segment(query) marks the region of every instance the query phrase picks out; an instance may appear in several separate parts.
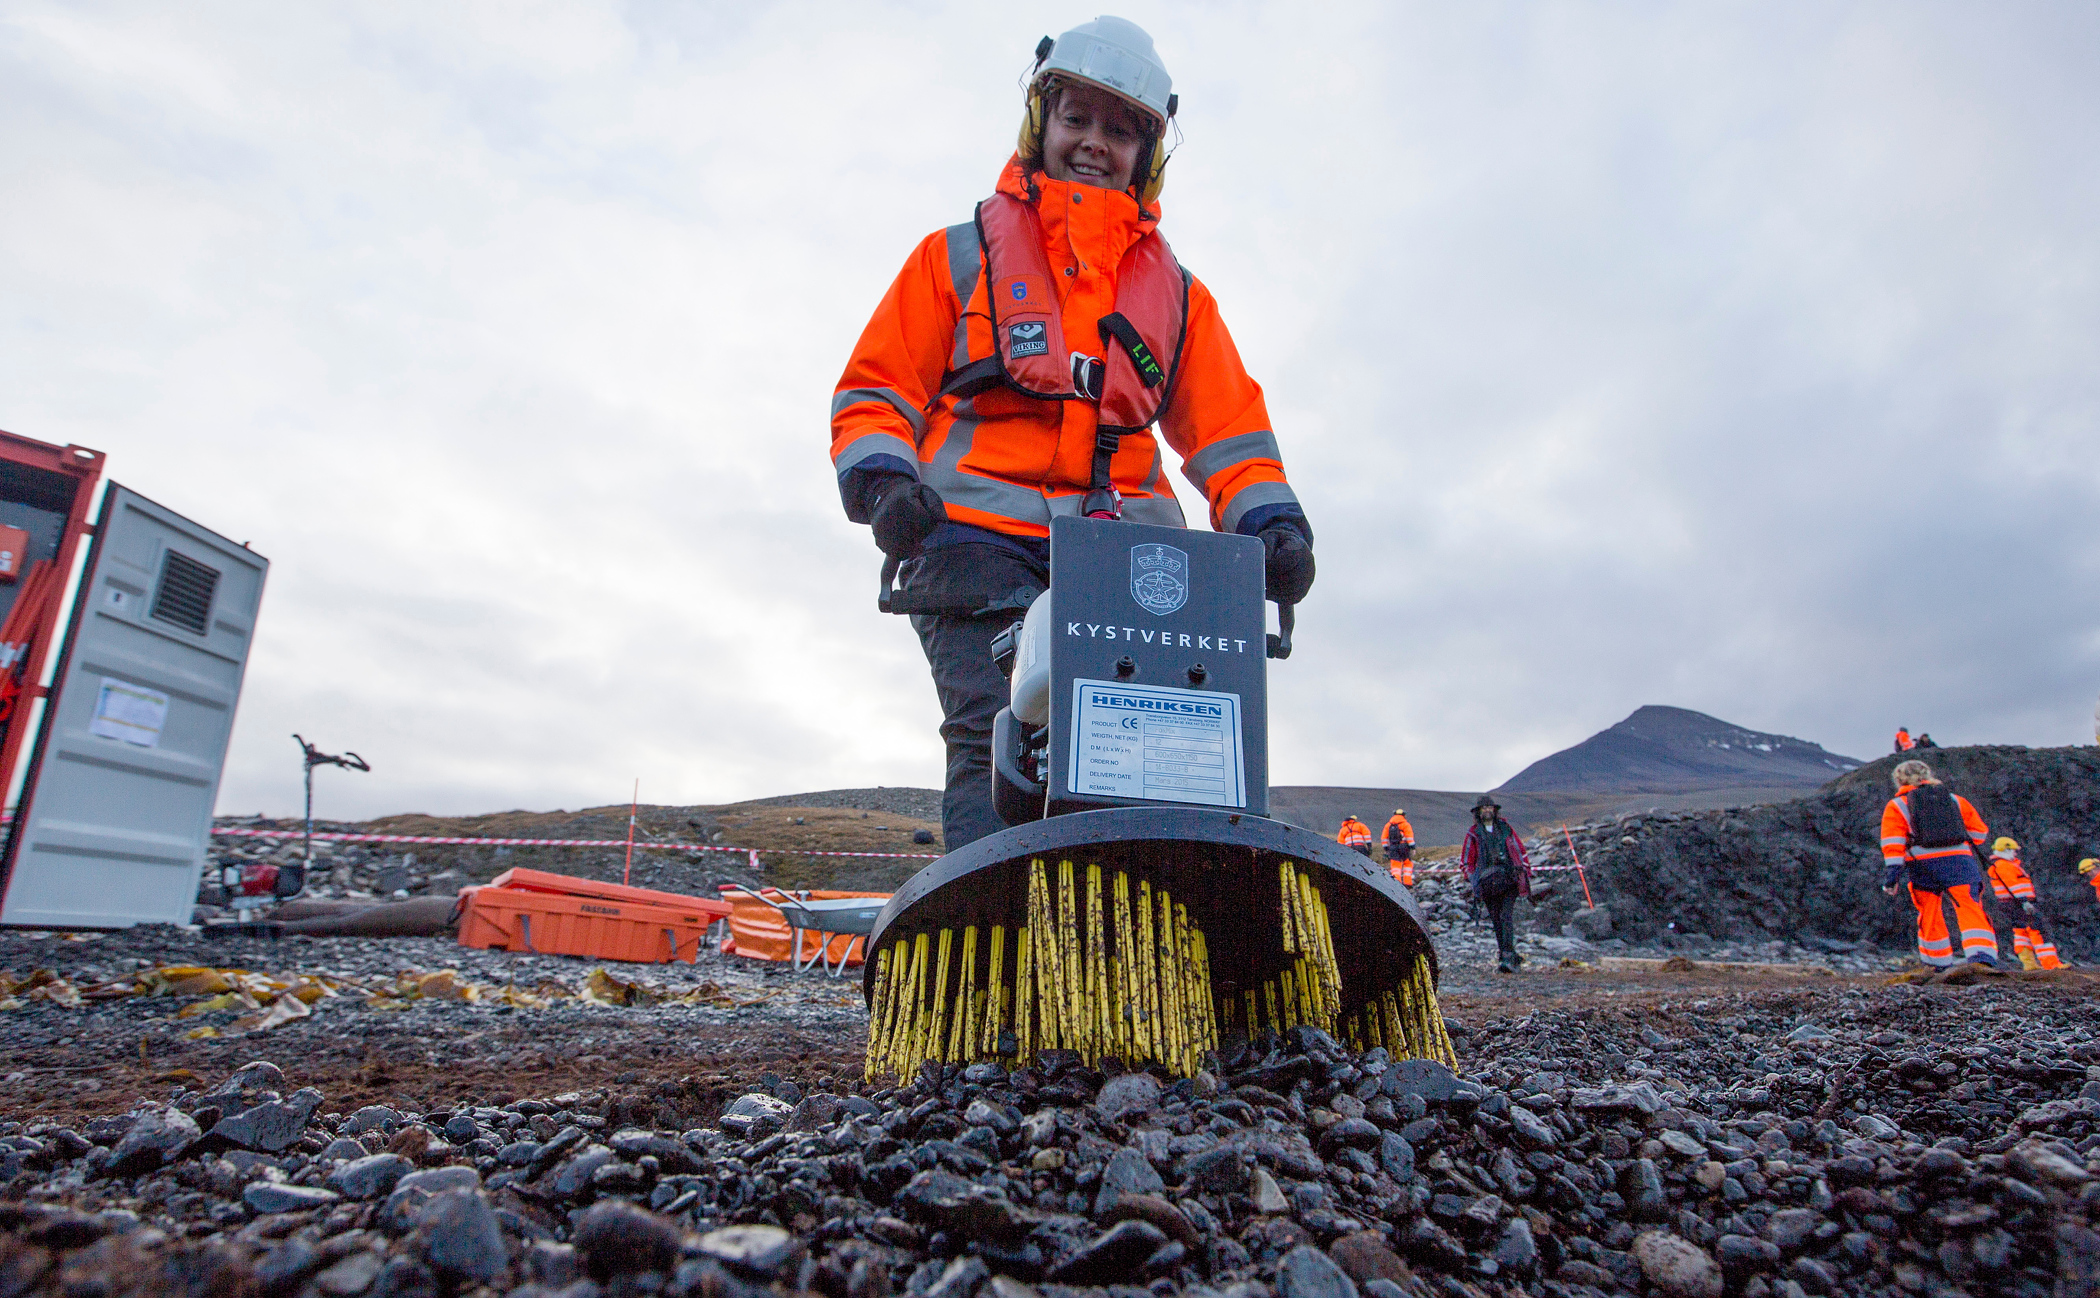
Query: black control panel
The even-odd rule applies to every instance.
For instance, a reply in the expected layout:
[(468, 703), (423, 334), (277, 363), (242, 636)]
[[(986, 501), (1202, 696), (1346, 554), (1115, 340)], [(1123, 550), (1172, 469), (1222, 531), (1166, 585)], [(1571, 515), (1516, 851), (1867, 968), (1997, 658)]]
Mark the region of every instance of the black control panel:
[(1045, 778), (1049, 814), (1114, 806), (1179, 805), (1268, 814), (1263, 546), (1257, 538), (1067, 516), (1051, 523), (1051, 566), (1050, 707)]

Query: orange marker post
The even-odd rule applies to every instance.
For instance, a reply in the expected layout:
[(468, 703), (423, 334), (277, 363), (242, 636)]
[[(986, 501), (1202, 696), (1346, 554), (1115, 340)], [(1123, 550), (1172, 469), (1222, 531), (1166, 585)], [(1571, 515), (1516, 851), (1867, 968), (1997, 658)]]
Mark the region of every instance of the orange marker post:
[(1584, 891), (1586, 907), (1594, 909), (1594, 903), (1588, 886), (1585, 872), (1567, 827), (1563, 824), (1562, 829), (1576, 867)]
[(635, 782), (631, 807), (623, 871), (623, 886), (631, 885), (631, 865), (636, 823), (638, 815), (638, 791), (639, 783), (638, 776)]

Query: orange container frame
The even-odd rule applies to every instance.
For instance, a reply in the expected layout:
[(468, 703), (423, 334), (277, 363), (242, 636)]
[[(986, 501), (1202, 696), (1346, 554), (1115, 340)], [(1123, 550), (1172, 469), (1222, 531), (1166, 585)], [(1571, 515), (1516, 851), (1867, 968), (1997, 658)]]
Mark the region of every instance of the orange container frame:
[[(457, 938), (462, 946), (525, 953), (569, 955), (628, 962), (653, 963), (696, 959), (709, 927), (732, 908), (723, 903), (696, 898), (677, 898), (683, 905), (667, 906), (506, 886), (484, 886), (467, 892)], [(654, 894), (673, 899), (676, 894)]]

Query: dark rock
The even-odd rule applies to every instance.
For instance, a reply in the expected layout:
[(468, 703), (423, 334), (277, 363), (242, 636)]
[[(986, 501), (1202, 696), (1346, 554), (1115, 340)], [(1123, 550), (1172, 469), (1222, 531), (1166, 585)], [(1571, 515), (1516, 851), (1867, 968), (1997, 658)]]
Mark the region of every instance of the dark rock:
[(218, 1086), (204, 1094), (203, 1099), (228, 1114), (275, 1097), (273, 1093), (281, 1090), (285, 1083), (284, 1073), (277, 1065), (267, 1061), (251, 1061), (237, 1069)]
[(1388, 1246), (1382, 1236), (1374, 1232), (1365, 1231), (1346, 1235), (1334, 1241), (1327, 1250), (1328, 1254), (1344, 1273), (1361, 1285), (1380, 1279), (1404, 1286), (1414, 1278), (1405, 1262)]
[[(1223, 1194), (1241, 1191), (1248, 1183), (1248, 1160), (1241, 1147), (1228, 1145), (1214, 1148), (1190, 1157), (1185, 1164), (1186, 1183), (1193, 1191)], [(1411, 1167), (1412, 1155), (1410, 1150), (1409, 1161)]]
[(1670, 1298), (1722, 1298), (1725, 1284), (1721, 1270), (1710, 1255), (1681, 1237), (1665, 1231), (1650, 1230), (1641, 1234), (1633, 1241), (1632, 1252), (1642, 1274), (1659, 1290)]
[(1438, 1266), (1446, 1270), (1460, 1270), (1467, 1264), (1468, 1252), (1464, 1244), (1448, 1231), (1425, 1215), (1414, 1219), (1401, 1233), (1400, 1244), (1407, 1256), (1421, 1263)]
[(793, 1115), (795, 1106), (772, 1095), (761, 1092), (751, 1092), (741, 1096), (724, 1109), (718, 1121), (724, 1131), (740, 1137), (755, 1139), (783, 1127)]
[(340, 1196), (326, 1189), (268, 1181), (253, 1181), (243, 1189), (242, 1199), (248, 1208), (260, 1214), (293, 1212), (328, 1206), (340, 1202)]
[(1558, 1135), (1547, 1122), (1524, 1106), (1511, 1106), (1507, 1115), (1519, 1143), (1529, 1149), (1546, 1149), (1558, 1144)]
[(1280, 1298), (1359, 1298), (1356, 1285), (1335, 1260), (1311, 1245), (1300, 1245), (1286, 1253), (1278, 1268), (1276, 1289)]
[(1138, 1274), (1142, 1264), (1168, 1242), (1166, 1235), (1156, 1227), (1143, 1220), (1128, 1220), (1117, 1224), (1094, 1239), (1078, 1252), (1054, 1266), (1047, 1277), (1054, 1282), (1079, 1285), (1116, 1283), (1128, 1280)]
[(300, 1139), (324, 1096), (313, 1088), (305, 1088), (282, 1100), (272, 1099), (218, 1120), (209, 1133), (210, 1141), (219, 1148), (234, 1147), (268, 1153), (281, 1153)]
[(1196, 1228), (1182, 1211), (1159, 1194), (1127, 1193), (1119, 1196), (1115, 1203), (1098, 1215), (1103, 1223), (1113, 1223), (1125, 1220), (1144, 1220), (1158, 1228), (1169, 1237), (1192, 1249), (1200, 1246), (1202, 1239)]
[(396, 1154), (381, 1153), (344, 1163), (328, 1177), (328, 1186), (345, 1197), (356, 1200), (368, 1200), (390, 1192), (401, 1178), (414, 1169), (408, 1160)]
[(990, 1276), (990, 1269), (981, 1257), (965, 1256), (952, 1259), (934, 1282), (924, 1292), (923, 1298), (973, 1298), (979, 1288)]
[(326, 1259), (322, 1251), (308, 1240), (295, 1236), (279, 1243), (260, 1259), (252, 1274), (256, 1285), (267, 1292), (291, 1290), (299, 1281), (320, 1268)]
[(1775, 1212), (1767, 1221), (1764, 1232), (1766, 1239), (1783, 1253), (1797, 1252), (1808, 1243), (1817, 1227), (1824, 1223), (1821, 1215), (1808, 1209), (1790, 1208)]
[(558, 1198), (566, 1199), (576, 1197), (590, 1186), (597, 1171), (618, 1161), (614, 1150), (602, 1144), (589, 1144), (555, 1171), (547, 1188)]
[(110, 1232), (110, 1225), (99, 1217), (64, 1207), (53, 1207), (36, 1211), (33, 1217), (20, 1230), (21, 1237), (32, 1245), (57, 1251), (65, 1251), (87, 1247)]
[(436, 1194), (422, 1209), (415, 1224), (423, 1258), (441, 1275), (463, 1280), (477, 1280), (491, 1285), (500, 1282), (508, 1268), (508, 1253), (499, 1222), (478, 1189), (454, 1189)]
[(1035, 1223), (1034, 1217), (988, 1186), (978, 1185), (948, 1171), (936, 1168), (916, 1174), (895, 1197), (894, 1206), (907, 1215), (965, 1240), (1009, 1241), (1026, 1236)]
[(336, 1134), (352, 1136), (361, 1135), (368, 1131), (378, 1131), (390, 1133), (401, 1125), (402, 1117), (398, 1111), (386, 1106), (373, 1105), (360, 1108), (343, 1120)]
[(1768, 1241), (1740, 1234), (1727, 1234), (1719, 1237), (1714, 1246), (1714, 1253), (1724, 1272), (1732, 1278), (1777, 1270), (1781, 1260), (1780, 1248)]
[[(575, 1225), (573, 1243), (589, 1276), (602, 1281), (616, 1274), (671, 1270), (679, 1253), (679, 1233), (669, 1222), (628, 1202), (606, 1201), (588, 1208)], [(731, 1229), (754, 1230), (774, 1229), (763, 1227), (744, 1227)]]
[(697, 1246), (702, 1253), (743, 1274), (764, 1279), (780, 1275), (798, 1262), (805, 1251), (804, 1243), (780, 1227), (766, 1225), (723, 1227), (701, 1237)]
[(1415, 1151), (1413, 1145), (1400, 1133), (1386, 1132), (1382, 1134), (1378, 1155), (1379, 1167), (1396, 1181), (1404, 1182), (1415, 1175)]
[(796, 1103), (785, 1123), (785, 1130), (792, 1132), (804, 1132), (817, 1131), (838, 1121), (845, 1111), (841, 1097), (826, 1093), (817, 1093), (806, 1096)]
[(1539, 1257), (1535, 1238), (1525, 1218), (1518, 1216), (1510, 1219), (1505, 1225), (1495, 1245), (1492, 1256), (1500, 1268), (1520, 1276), (1533, 1276), (1538, 1269)]
[(412, 1257), (396, 1256), (386, 1262), (365, 1298), (439, 1298), (440, 1288), (436, 1275), (422, 1262)]
[(129, 1177), (153, 1171), (173, 1160), (202, 1135), (196, 1122), (187, 1114), (175, 1109), (152, 1110), (140, 1117), (117, 1144), (108, 1171), (110, 1176)]
[(1335, 1150), (1343, 1148), (1373, 1149), (1379, 1146), (1384, 1133), (1374, 1124), (1363, 1118), (1344, 1118), (1322, 1133), (1319, 1144), (1319, 1152), (1326, 1157), (1332, 1157)]
[(1395, 1062), (1384, 1074), (1380, 1083), (1380, 1093), (1395, 1097), (1413, 1095), (1433, 1105), (1449, 1101), (1457, 1092), (1458, 1080), (1448, 1067), (1433, 1060), (1408, 1059)]
[(1620, 1192), (1625, 1200), (1629, 1216), (1638, 1221), (1660, 1221), (1667, 1217), (1671, 1204), (1654, 1160), (1642, 1158), (1631, 1161), (1620, 1179)]
[(1158, 1104), (1161, 1091), (1160, 1083), (1148, 1073), (1126, 1073), (1105, 1082), (1094, 1101), (1095, 1111), (1103, 1118), (1113, 1120), (1134, 1112), (1149, 1110)]
[(1126, 1147), (1118, 1150), (1109, 1158), (1102, 1170), (1099, 1189), (1093, 1207), (1093, 1215), (1100, 1218), (1123, 1194), (1160, 1194), (1165, 1188), (1163, 1180), (1147, 1158), (1137, 1150)]
[(1803, 1256), (1796, 1259), (1788, 1269), (1788, 1276), (1810, 1294), (1829, 1294), (1838, 1292), (1837, 1280), (1833, 1272), (1822, 1262), (1812, 1257)]
[(638, 1130), (625, 1130), (615, 1134), (608, 1143), (617, 1154), (629, 1159), (652, 1157), (658, 1160), (659, 1169), (663, 1174), (697, 1173), (705, 1171), (707, 1165), (693, 1154), (692, 1150), (680, 1140), (653, 1132)]
[(447, 1139), (456, 1145), (463, 1145), (479, 1138), (484, 1134), (480, 1126), (471, 1115), (461, 1113), (452, 1117), (443, 1125), (442, 1132)]

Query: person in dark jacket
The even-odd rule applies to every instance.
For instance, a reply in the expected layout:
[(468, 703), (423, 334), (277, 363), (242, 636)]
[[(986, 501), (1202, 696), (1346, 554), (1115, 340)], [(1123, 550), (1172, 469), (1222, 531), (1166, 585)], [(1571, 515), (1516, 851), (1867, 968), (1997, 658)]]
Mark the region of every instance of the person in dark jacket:
[(1461, 871), (1480, 903), (1488, 909), (1494, 926), (1499, 954), (1498, 971), (1514, 974), (1523, 961), (1516, 949), (1514, 930), (1514, 905), (1517, 898), (1531, 896), (1531, 869), (1522, 839), (1500, 815), (1500, 808), (1490, 794), (1482, 794), (1473, 807), (1475, 822), (1466, 832), (1460, 855)]

